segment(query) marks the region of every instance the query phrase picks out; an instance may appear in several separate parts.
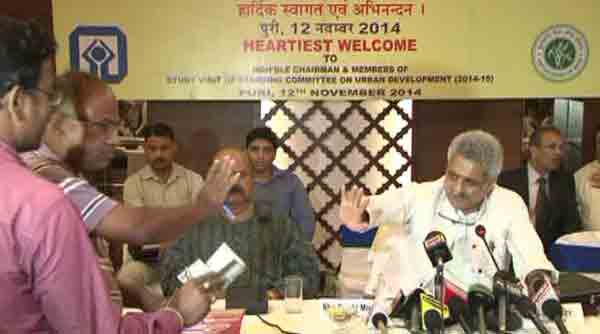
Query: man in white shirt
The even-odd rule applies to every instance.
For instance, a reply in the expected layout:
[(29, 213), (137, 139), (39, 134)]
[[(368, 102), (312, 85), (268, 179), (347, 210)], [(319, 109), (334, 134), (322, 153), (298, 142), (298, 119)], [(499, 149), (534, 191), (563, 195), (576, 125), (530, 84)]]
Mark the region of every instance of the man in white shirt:
[(542, 244), (529, 220), (527, 208), (519, 195), (495, 184), (503, 163), (503, 149), (497, 139), (488, 133), (478, 130), (465, 132), (454, 138), (449, 147), (447, 168), (444, 176), (433, 182), (416, 183), (367, 198), (357, 186), (343, 193), (340, 209), (340, 219), (352, 230), (365, 230), (369, 225), (362, 222), (361, 216), (366, 209), (369, 214), (370, 225), (387, 224), (402, 224), (403, 228), (393, 237), (395, 245), (391, 249), (392, 254), (380, 273), (371, 273), (371, 277), (381, 274), (385, 283), (385, 290), (376, 293), (394, 296), (400, 291), (406, 295), (419, 287), (431, 289), (435, 270), (430, 264), (422, 244), (430, 231), (440, 231), (445, 235), (447, 243), (454, 258), (446, 264), (445, 276), (465, 292), (474, 284), (480, 283), (491, 287), (491, 278), (497, 272), (482, 240), (475, 234), (475, 227), (482, 224), (487, 230), (486, 238), (501, 269), (508, 271), (512, 257), (517, 278), (524, 278), (535, 269), (545, 269), (554, 272), (554, 268), (545, 256)]
[[(595, 142), (595, 146), (596, 160), (587, 164), (575, 173), (575, 179), (578, 205), (584, 230), (600, 230), (600, 185), (597, 183), (600, 178), (600, 125), (596, 127)], [(596, 183), (593, 182), (596, 178)]]

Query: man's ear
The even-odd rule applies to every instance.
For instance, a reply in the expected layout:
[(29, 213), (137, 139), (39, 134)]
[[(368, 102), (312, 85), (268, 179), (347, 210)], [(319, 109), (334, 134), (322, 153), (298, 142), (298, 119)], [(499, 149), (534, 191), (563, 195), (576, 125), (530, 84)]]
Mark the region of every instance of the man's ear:
[(8, 111), (10, 115), (20, 121), (24, 119), (24, 99), (23, 101), (24, 95), (23, 90), (21, 86), (15, 85), (6, 93), (2, 99), (2, 103), (6, 106)]

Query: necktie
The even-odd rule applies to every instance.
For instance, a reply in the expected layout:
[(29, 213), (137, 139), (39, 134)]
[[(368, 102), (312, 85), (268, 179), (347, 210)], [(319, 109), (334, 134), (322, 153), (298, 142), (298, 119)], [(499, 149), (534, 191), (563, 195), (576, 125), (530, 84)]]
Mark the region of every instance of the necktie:
[(548, 203), (549, 201), (546, 190), (546, 181), (544, 177), (540, 177), (538, 180), (538, 189), (536, 202), (535, 209), (535, 215), (536, 219), (535, 220), (536, 226), (540, 226), (544, 223), (545, 217), (545, 213), (547, 213)]

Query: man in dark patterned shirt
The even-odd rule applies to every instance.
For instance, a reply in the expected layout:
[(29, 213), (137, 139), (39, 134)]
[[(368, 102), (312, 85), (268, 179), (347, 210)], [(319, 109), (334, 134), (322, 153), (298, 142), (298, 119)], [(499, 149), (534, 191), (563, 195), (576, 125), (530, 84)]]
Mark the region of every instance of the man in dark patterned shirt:
[(220, 151), (214, 159), (220, 159), (229, 156), (234, 163), (234, 171), (240, 174), (240, 180), (231, 190), (227, 196), (226, 203), (236, 218), (226, 218), (225, 214), (216, 215), (204, 219), (202, 223), (193, 226), (172, 246), (167, 251), (161, 261), (161, 283), (165, 295), (170, 295), (181, 284), (176, 276), (200, 257), (205, 263), (224, 241), (246, 264), (246, 271), (231, 285), (239, 287), (257, 286), (266, 289), (270, 298), (279, 298), (283, 293), (283, 278), (288, 275), (297, 274), (303, 277), (303, 293), (306, 298), (316, 297), (319, 287), (319, 274), (318, 259), (312, 246), (301, 231), (299, 225), (290, 222), (288, 218), (273, 214), (268, 203), (255, 202), (253, 198), (253, 179), (249, 162), (243, 151), (235, 148), (228, 148)]

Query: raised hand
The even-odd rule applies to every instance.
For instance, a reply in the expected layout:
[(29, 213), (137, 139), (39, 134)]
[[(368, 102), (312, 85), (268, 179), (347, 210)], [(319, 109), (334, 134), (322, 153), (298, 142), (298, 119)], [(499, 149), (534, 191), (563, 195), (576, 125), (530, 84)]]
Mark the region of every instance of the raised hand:
[(233, 170), (234, 160), (226, 156), (223, 160), (216, 160), (211, 166), (206, 177), (205, 183), (199, 194), (199, 199), (202, 205), (205, 205), (215, 210), (221, 210), (224, 202), (232, 186), (236, 184), (241, 175)]
[(364, 195), (363, 191), (356, 186), (354, 186), (348, 191), (346, 191), (345, 187), (342, 189), (339, 216), (340, 220), (350, 229), (354, 231), (363, 231), (367, 229), (369, 223), (362, 223), (362, 215), (366, 208), (369, 202), (369, 198)]

